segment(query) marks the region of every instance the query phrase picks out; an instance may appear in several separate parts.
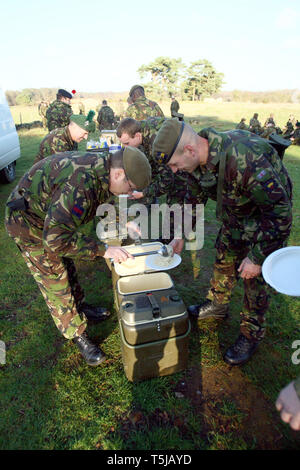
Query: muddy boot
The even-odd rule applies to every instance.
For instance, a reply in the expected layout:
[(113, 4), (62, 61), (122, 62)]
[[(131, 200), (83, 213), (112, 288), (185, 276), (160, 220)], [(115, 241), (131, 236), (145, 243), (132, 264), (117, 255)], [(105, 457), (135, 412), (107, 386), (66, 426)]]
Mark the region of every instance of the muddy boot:
[(110, 317), (110, 313), (107, 309), (100, 307), (95, 307), (88, 304), (84, 302), (85, 303), (82, 303), (78, 311), (84, 313), (88, 320), (92, 321), (96, 323), (103, 321)]
[(230, 365), (234, 366), (235, 365), (240, 365), (248, 361), (252, 356), (256, 350), (258, 346), (259, 342), (254, 342), (245, 337), (243, 334), (240, 334), (234, 345), (231, 346), (226, 352), (224, 356), (224, 361)]
[(73, 341), (77, 346), (80, 352), (86, 361), (88, 365), (92, 366), (96, 366), (103, 362), (106, 358), (105, 354), (95, 345), (88, 339), (85, 333), (83, 333), (83, 334), (79, 336), (74, 338)]
[(218, 304), (210, 300), (206, 300), (200, 304), (196, 305), (192, 305), (188, 307), (188, 313), (193, 317), (200, 319), (204, 319), (210, 317), (224, 319), (228, 317), (228, 311), (229, 307), (228, 304)]

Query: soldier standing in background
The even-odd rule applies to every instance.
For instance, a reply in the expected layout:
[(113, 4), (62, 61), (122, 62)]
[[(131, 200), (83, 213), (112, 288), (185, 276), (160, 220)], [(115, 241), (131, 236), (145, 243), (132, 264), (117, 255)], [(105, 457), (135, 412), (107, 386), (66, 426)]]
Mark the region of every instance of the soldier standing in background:
[(254, 113), (253, 117), (250, 121), (249, 130), (251, 132), (260, 135), (262, 131), (262, 127), (259, 121), (258, 120), (258, 113)]
[(35, 164), (22, 178), (10, 196), (7, 203), (5, 221), (7, 232), (15, 241), (30, 271), (37, 283), (44, 297), (56, 326), (66, 339), (72, 339), (89, 365), (96, 366), (105, 360), (105, 356), (99, 347), (92, 343), (84, 333), (88, 320), (103, 321), (110, 315), (106, 308), (94, 307), (84, 302), (84, 293), (78, 282), (74, 260), (94, 260), (100, 257), (112, 259), (117, 263), (133, 257), (124, 249), (119, 247), (108, 247), (100, 241), (81, 233), (80, 228), (89, 222), (95, 217), (98, 206), (110, 199), (110, 194), (132, 194), (133, 189), (142, 190), (151, 181), (151, 170), (148, 160), (139, 150), (129, 147), (105, 158), (97, 154), (73, 152), (51, 156)]
[(46, 128), (47, 126), (46, 112), (49, 105), (49, 103), (43, 100), (38, 106), (38, 112), (42, 119), (43, 128)]
[(85, 108), (82, 102), (81, 101), (78, 105), (79, 109), (79, 113), (80, 115), (84, 115), (85, 113)]
[(300, 145), (300, 122), (297, 121), (295, 126), (296, 128), (293, 134), (290, 139), (294, 145)]
[(68, 151), (75, 151), (78, 149), (78, 145), (83, 139), (87, 140), (89, 132), (93, 132), (94, 130), (95, 123), (88, 120), (86, 116), (78, 115), (72, 115), (70, 118), (70, 123), (63, 128), (54, 129), (43, 139), (40, 145), (39, 151), (34, 161), (34, 164), (50, 155), (51, 155)]
[(172, 100), (170, 109), (171, 111), (171, 117), (177, 117), (177, 114), (179, 110), (180, 106), (178, 102), (175, 98), (176, 97), (172, 96)]
[(68, 125), (70, 121), (70, 117), (73, 113), (71, 108), (70, 101), (72, 99), (72, 95), (64, 89), (59, 89), (57, 95), (56, 100), (50, 104), (47, 110), (46, 115), (47, 121), (47, 125), (49, 132), (56, 128), (60, 128), (64, 127)]
[[(225, 352), (224, 359), (229, 365), (239, 365), (249, 360), (257, 348), (265, 333), (265, 316), (269, 303), (268, 288), (261, 274), (261, 265), (269, 254), (285, 245), (291, 229), (292, 221), (292, 185), (288, 173), (275, 149), (265, 140), (246, 131), (238, 130), (219, 132), (211, 128), (201, 130), (198, 134), (190, 127), (171, 118), (162, 125), (153, 143), (153, 155), (160, 162), (169, 166), (175, 174), (179, 170), (188, 171), (198, 184), (198, 203), (204, 203), (208, 197), (217, 201), (217, 215), (223, 222), (216, 241), (217, 253), (211, 285), (206, 301), (188, 308), (189, 314), (200, 319), (210, 317), (227, 318), (231, 293), (240, 275), (244, 282), (244, 305), (241, 313), (240, 334), (235, 343)], [(184, 240), (176, 239), (170, 243), (176, 253), (180, 253), (183, 248)]]
[(290, 115), (288, 120), (284, 129), (283, 137), (287, 139), (289, 139), (293, 134), (294, 133), (295, 119), (294, 115)]
[(104, 129), (113, 129), (114, 118), (115, 118), (112, 108), (107, 105), (107, 101), (103, 99), (102, 103), (102, 106), (98, 113), (97, 119), (100, 131)]
[(146, 119), (150, 117), (164, 117), (163, 112), (157, 103), (146, 98), (144, 88), (140, 85), (134, 85), (131, 89), (129, 93), (129, 97), (133, 103), (127, 109), (125, 113), (125, 117), (130, 117), (139, 121)]
[(247, 130), (248, 130), (248, 126), (246, 124), (246, 118), (242, 118), (240, 122), (236, 127), (236, 129)]

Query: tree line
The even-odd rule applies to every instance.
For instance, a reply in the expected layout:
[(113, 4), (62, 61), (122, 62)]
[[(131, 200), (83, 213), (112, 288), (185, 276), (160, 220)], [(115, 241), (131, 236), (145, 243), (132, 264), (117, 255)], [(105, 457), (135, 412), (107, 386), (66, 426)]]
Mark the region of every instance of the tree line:
[[(256, 92), (236, 90), (228, 92), (222, 92), (221, 89), (224, 82), (224, 74), (216, 70), (212, 63), (205, 59), (199, 59), (187, 65), (183, 63), (181, 58), (176, 59), (164, 56), (161, 56), (146, 64), (141, 65), (136, 72), (138, 72), (147, 95), (151, 98), (161, 101), (169, 99), (174, 95), (181, 100), (200, 101), (208, 97), (217, 98), (221, 98), (225, 101), (233, 101), (262, 103), (275, 102), (299, 102), (300, 96), (300, 90), (279, 90), (268, 92)], [(6, 96), (10, 106), (17, 105), (35, 105), (43, 100), (50, 102), (56, 99), (57, 88), (27, 88), (20, 91), (6, 91)], [(125, 92), (102, 92), (92, 93), (82, 92), (76, 93), (75, 98), (83, 99), (90, 98), (96, 99), (100, 102), (103, 99), (114, 100), (126, 100), (129, 91)]]

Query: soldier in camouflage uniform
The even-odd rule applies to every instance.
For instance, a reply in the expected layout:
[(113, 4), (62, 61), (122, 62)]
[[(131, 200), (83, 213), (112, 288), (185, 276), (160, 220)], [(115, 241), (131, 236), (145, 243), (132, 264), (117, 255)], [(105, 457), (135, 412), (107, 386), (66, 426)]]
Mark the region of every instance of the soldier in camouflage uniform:
[(127, 109), (125, 113), (125, 117), (130, 117), (134, 119), (139, 121), (144, 120), (150, 117), (164, 117), (163, 112), (157, 103), (146, 98), (145, 95), (144, 88), (140, 85), (136, 85), (131, 88), (129, 94), (129, 98), (134, 102)]
[(296, 380), (287, 385), (284, 389), (282, 389), (278, 397), (276, 402), (276, 406), (277, 410), (281, 412), (281, 417), (284, 422), (289, 423), (291, 428), (296, 431), (300, 431), (300, 375)]
[(250, 121), (249, 127), (249, 131), (251, 132), (260, 135), (262, 131), (262, 127), (259, 121), (258, 120), (258, 113), (254, 113), (253, 117)]
[(171, 117), (177, 117), (176, 115), (178, 112), (180, 107), (178, 101), (174, 98), (176, 97), (172, 96), (172, 100), (170, 109), (171, 113)]
[(83, 139), (87, 140), (90, 129), (90, 123), (85, 116), (77, 115), (72, 115), (70, 118), (70, 124), (63, 128), (54, 129), (43, 139), (40, 145), (39, 151), (34, 161), (34, 164), (48, 156), (51, 155), (68, 151), (75, 151), (78, 149), (78, 145)]
[(115, 117), (112, 108), (107, 105), (107, 101), (103, 99), (101, 108), (99, 111), (97, 118), (98, 123), (100, 131), (104, 129), (113, 129), (114, 117)]
[[(173, 204), (178, 204), (182, 207), (184, 203), (188, 204), (192, 204), (196, 201), (189, 193), (189, 189), (193, 182), (187, 172), (179, 171), (174, 175), (170, 169), (164, 165), (158, 165), (158, 164), (152, 153), (152, 146), (156, 136), (163, 123), (165, 122), (165, 118), (155, 118), (153, 117), (146, 120), (138, 121), (131, 118), (126, 118), (121, 121), (117, 129), (117, 135), (124, 146), (130, 146), (138, 148), (147, 156), (152, 170), (152, 179), (150, 185), (141, 192), (134, 192), (133, 198), (144, 204), (154, 204), (160, 196), (167, 194), (166, 203), (170, 206)], [(174, 229), (174, 220), (173, 213), (171, 213), (170, 234), (172, 236)], [(166, 243), (171, 240), (165, 238), (162, 242)]]
[[(228, 349), (224, 357), (225, 361), (232, 365), (242, 364), (251, 357), (265, 333), (265, 315), (269, 302), (266, 284), (261, 274), (261, 266), (264, 260), (269, 254), (285, 245), (291, 229), (292, 219), (292, 185), (286, 169), (274, 148), (265, 140), (246, 131), (238, 130), (219, 132), (210, 128), (201, 130), (197, 135), (191, 127), (174, 120), (168, 120), (162, 126), (157, 135), (153, 145), (153, 152), (159, 162), (167, 164), (175, 172), (179, 169), (189, 172), (198, 184), (198, 202), (203, 204), (208, 197), (217, 201), (217, 214), (223, 223), (216, 241), (217, 254), (210, 290), (204, 303), (188, 307), (189, 313), (199, 318), (211, 316), (218, 318), (226, 318), (232, 290), (236, 284), (239, 276), (244, 279), (244, 304), (241, 314), (240, 335), (234, 345)], [(174, 240), (171, 244), (178, 254), (183, 248), (184, 240)]]
[(47, 110), (46, 114), (47, 122), (47, 126), (50, 133), (54, 129), (64, 127), (68, 125), (70, 121), (70, 117), (73, 113), (71, 108), (70, 101), (72, 98), (71, 94), (65, 90), (59, 88), (57, 95), (56, 100), (50, 104)]
[(290, 115), (288, 120), (284, 129), (283, 136), (284, 138), (288, 139), (293, 135), (295, 122), (295, 117), (292, 115)]
[(82, 102), (81, 101), (78, 105), (79, 110), (79, 114), (82, 115), (86, 114), (85, 113), (85, 108)]
[(38, 112), (42, 119), (43, 127), (44, 128), (48, 127), (47, 126), (46, 112), (49, 104), (45, 101), (42, 101), (38, 106)]
[(7, 232), (15, 241), (25, 260), (44, 297), (56, 326), (66, 339), (73, 339), (89, 365), (97, 365), (105, 359), (103, 352), (83, 334), (87, 325), (87, 318), (99, 321), (110, 316), (106, 309), (90, 306), (84, 302), (84, 294), (78, 282), (73, 260), (94, 260), (101, 256), (120, 262), (131, 256), (121, 247), (107, 247), (101, 242), (82, 233), (79, 229), (95, 217), (98, 206), (110, 199), (110, 192), (116, 195), (126, 193), (131, 194), (134, 189), (141, 190), (148, 185), (151, 178), (151, 170), (147, 158), (139, 150), (130, 147), (106, 158), (98, 154), (70, 152), (48, 157), (34, 165), (22, 178), (8, 200), (6, 208), (5, 221)]
[(294, 145), (300, 145), (300, 122), (297, 121), (295, 126), (296, 128), (293, 134), (290, 139)]
[(240, 122), (236, 127), (236, 129), (247, 130), (248, 130), (248, 126), (246, 124), (246, 118), (242, 118)]

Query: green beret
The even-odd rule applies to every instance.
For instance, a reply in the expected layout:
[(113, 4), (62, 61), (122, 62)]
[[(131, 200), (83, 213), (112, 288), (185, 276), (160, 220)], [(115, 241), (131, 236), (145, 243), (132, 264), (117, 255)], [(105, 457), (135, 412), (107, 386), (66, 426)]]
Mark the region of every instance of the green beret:
[(139, 89), (140, 87), (144, 92), (144, 90), (143, 86), (139, 85), (135, 85), (130, 89), (129, 96), (131, 97), (135, 90)]
[(127, 146), (123, 152), (123, 160), (124, 170), (127, 178), (136, 186), (137, 190), (141, 191), (149, 185), (151, 181), (151, 167), (147, 158), (138, 148)]
[(95, 123), (92, 121), (88, 121), (86, 116), (82, 115), (77, 115), (74, 114), (70, 116), (70, 121), (75, 123), (76, 124), (84, 130), (88, 132), (94, 132), (95, 128)]
[(164, 122), (156, 136), (154, 141), (152, 149), (153, 157), (159, 164), (167, 164), (171, 158), (174, 153), (181, 138), (184, 128), (184, 122), (176, 118), (172, 119), (168, 119)]

